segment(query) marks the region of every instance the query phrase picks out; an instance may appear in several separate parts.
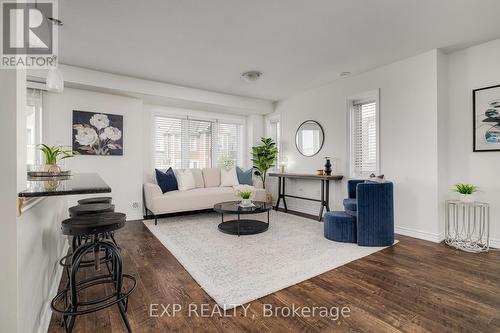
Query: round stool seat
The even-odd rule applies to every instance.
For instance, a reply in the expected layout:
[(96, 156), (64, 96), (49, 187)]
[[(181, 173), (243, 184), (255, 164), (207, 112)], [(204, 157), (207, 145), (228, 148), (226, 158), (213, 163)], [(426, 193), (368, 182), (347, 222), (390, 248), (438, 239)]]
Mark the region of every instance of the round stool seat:
[(115, 207), (113, 204), (103, 203), (97, 203), (93, 204), (87, 204), (74, 206), (69, 208), (69, 211), (70, 217), (74, 217), (83, 215), (103, 213), (110, 212), (114, 212)]
[(89, 198), (78, 200), (78, 204), (80, 205), (93, 204), (100, 203), (104, 203), (111, 204), (112, 200), (112, 198), (110, 197), (97, 197), (93, 198)]
[(76, 236), (93, 235), (107, 233), (120, 229), (125, 226), (126, 218), (126, 214), (113, 212), (107, 212), (99, 214), (91, 214), (72, 217), (62, 221), (62, 233), (65, 235)]
[(356, 218), (342, 211), (333, 211), (325, 214), (324, 217), (324, 234), (325, 238), (335, 241), (341, 242), (356, 243), (357, 239), (356, 228)]

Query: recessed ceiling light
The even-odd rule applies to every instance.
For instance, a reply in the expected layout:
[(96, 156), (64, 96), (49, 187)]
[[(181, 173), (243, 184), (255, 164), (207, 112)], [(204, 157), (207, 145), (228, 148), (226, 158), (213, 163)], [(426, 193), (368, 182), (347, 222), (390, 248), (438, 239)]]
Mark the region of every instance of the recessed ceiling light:
[(345, 72), (341, 72), (340, 75), (342, 77), (343, 77), (347, 76), (351, 74), (351, 72), (347, 71), (343, 71)]
[(262, 72), (255, 70), (251, 70), (253, 71), (248, 71), (241, 74), (241, 75), (245, 81), (250, 82), (254, 82), (258, 80), (262, 75)]

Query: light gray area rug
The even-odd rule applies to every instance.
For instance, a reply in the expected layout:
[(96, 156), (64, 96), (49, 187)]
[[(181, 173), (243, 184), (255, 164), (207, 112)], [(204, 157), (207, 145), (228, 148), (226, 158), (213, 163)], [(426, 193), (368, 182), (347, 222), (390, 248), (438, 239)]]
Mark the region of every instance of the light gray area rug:
[[(228, 309), (251, 301), (298, 283), (335, 268), (383, 249), (383, 247), (360, 247), (355, 244), (333, 242), (323, 237), (323, 223), (284, 213), (272, 211), (270, 227), (266, 232), (254, 235), (238, 236), (225, 234), (219, 231), (217, 227), (220, 222), (220, 215), (215, 213), (198, 214), (159, 219), (157, 227), (151, 219), (143, 222), (149, 229), (177, 259), (198, 283), (220, 306)], [(264, 221), (267, 216), (260, 214), (253, 216)], [(225, 220), (232, 218), (225, 215)]]

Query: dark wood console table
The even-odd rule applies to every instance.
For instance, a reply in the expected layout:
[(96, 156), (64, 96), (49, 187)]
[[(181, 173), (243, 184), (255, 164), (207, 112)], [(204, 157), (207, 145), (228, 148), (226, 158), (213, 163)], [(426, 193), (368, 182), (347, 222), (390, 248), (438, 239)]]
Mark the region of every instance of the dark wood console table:
[[(286, 213), (287, 211), (287, 206), (285, 198), (288, 197), (318, 202), (320, 202), (321, 206), (318, 218), (318, 221), (321, 221), (324, 209), (326, 208), (326, 212), (330, 211), (329, 204), (329, 184), (330, 180), (339, 181), (343, 179), (343, 175), (320, 175), (310, 174), (288, 173), (269, 173), (269, 176), (274, 177), (278, 177), (278, 197), (275, 209), (278, 210), (280, 202), (282, 199), (284, 207)], [(317, 199), (297, 196), (291, 195), (287, 195), (285, 191), (285, 181), (287, 178), (294, 179), (321, 180), (321, 199)]]

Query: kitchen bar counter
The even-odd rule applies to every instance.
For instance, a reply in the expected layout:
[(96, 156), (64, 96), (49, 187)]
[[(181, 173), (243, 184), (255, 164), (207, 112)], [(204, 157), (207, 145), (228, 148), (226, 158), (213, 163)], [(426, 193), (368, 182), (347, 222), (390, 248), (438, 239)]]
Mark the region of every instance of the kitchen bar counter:
[(111, 189), (97, 173), (80, 173), (71, 175), (68, 179), (62, 179), (52, 178), (49, 180), (28, 180), (27, 185), (27, 189), (17, 195), (21, 198), (42, 197), (51, 196), (74, 195), (81, 194), (110, 193)]

